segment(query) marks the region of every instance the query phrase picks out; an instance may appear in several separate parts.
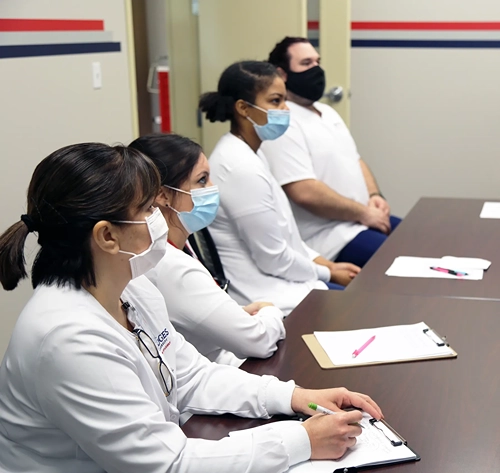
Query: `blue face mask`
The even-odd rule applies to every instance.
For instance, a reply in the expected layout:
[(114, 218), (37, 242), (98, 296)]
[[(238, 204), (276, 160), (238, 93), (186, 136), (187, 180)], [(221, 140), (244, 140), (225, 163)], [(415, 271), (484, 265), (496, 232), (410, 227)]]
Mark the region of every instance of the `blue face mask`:
[(249, 117), (246, 118), (253, 124), (255, 130), (258, 136), (262, 141), (269, 140), (274, 140), (276, 139), (285, 133), (289, 126), (290, 118), (290, 110), (274, 109), (266, 110), (248, 102), (247, 104), (257, 109), (267, 113), (267, 123), (264, 125), (258, 125)]
[(169, 186), (164, 186), (173, 190), (190, 195), (193, 202), (193, 208), (190, 212), (182, 211), (180, 212), (175, 209), (170, 207), (174, 212), (176, 212), (181, 223), (189, 234), (196, 232), (210, 225), (215, 219), (219, 206), (220, 199), (218, 186), (212, 186), (204, 188), (199, 188), (193, 189), (189, 192)]

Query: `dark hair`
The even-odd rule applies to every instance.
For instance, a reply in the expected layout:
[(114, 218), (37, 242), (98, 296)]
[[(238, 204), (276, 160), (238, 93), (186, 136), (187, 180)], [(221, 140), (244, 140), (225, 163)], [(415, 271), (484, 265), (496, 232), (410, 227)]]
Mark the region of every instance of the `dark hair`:
[(53, 284), (62, 285), (70, 283), (79, 289), (82, 285), (95, 286), (96, 282), (90, 243), (90, 238), (94, 224), (100, 220), (116, 221), (130, 219), (131, 210), (143, 206), (157, 195), (159, 184), (158, 171), (150, 160), (137, 151), (123, 146), (110, 146), (98, 143), (83, 143), (64, 147), (52, 153), (35, 168), (28, 190), (27, 214), (22, 216), (21, 221), (11, 226), (0, 238), (0, 281), (5, 290), (13, 290), (20, 280), (27, 277), (24, 254), (24, 243), (29, 232), (34, 231), (38, 233), (38, 242), (41, 247), (35, 259), (32, 270), (32, 283), (35, 288), (40, 284)]
[(129, 146), (139, 151), (149, 157), (154, 163), (159, 171), (162, 185), (165, 185), (178, 188), (187, 180), (198, 160), (202, 150), (201, 146), (188, 138), (175, 134), (150, 134), (139, 138), (133, 141)]
[(290, 46), (297, 43), (307, 43), (311, 42), (306, 38), (302, 37), (289, 37), (287, 36), (280, 42), (276, 44), (274, 48), (269, 55), (268, 62), (272, 64), (276, 67), (280, 67), (285, 71), (289, 71), (290, 63), (290, 55), (288, 51)]
[(205, 93), (200, 97), (199, 108), (206, 114), (206, 118), (212, 122), (224, 122), (227, 120), (234, 122), (234, 106), (237, 100), (243, 100), (251, 103), (255, 102), (256, 95), (270, 86), (275, 77), (279, 75), (277, 69), (271, 64), (267, 62), (255, 61), (241, 61), (233, 64), (224, 70), (219, 80), (217, 92), (211, 92)]

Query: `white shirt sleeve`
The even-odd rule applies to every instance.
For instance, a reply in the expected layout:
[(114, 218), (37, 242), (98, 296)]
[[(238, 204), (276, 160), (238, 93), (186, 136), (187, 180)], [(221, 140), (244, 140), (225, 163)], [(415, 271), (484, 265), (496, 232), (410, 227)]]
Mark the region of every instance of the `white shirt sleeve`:
[(225, 189), (224, 208), (227, 215), (235, 225), (238, 235), (246, 244), (256, 265), (263, 273), (291, 281), (300, 282), (315, 280), (319, 279), (317, 265), (304, 255), (291, 248), (281, 232), (281, 228), (277, 224), (278, 219), (276, 211), (277, 204), (269, 181), (263, 175), (252, 173), (234, 173), (229, 181), (225, 183)]
[(210, 274), (200, 262), (186, 255), (177, 249), (171, 247), (170, 251), (157, 267), (156, 285), (164, 297), (173, 323), (180, 332), (187, 334), (192, 333), (200, 336), (217, 346), (233, 353), (239, 358), (253, 357), (266, 358), (272, 355), (277, 349), (277, 342), (285, 337), (285, 329), (283, 323), (283, 312), (275, 306), (264, 307), (254, 317), (249, 314), (225, 292), (218, 287)]
[[(68, 323), (59, 325), (40, 341), (37, 371), (33, 373), (36, 385), (36, 397), (44, 415), (75, 442), (104, 470), (110, 473), (163, 473), (167, 472), (178, 473), (216, 471), (220, 473), (249, 472), (283, 472), (296, 462), (304, 460), (311, 454), (307, 434), (300, 424), (295, 422), (285, 435), (280, 427), (266, 426), (256, 434), (249, 432), (243, 437), (231, 437), (218, 441), (187, 439), (177, 424), (166, 420), (164, 412), (152, 400), (145, 391), (132, 358), (111, 332)], [(231, 367), (211, 364), (178, 334), (172, 333), (177, 355), (178, 396), (200, 412), (225, 412), (234, 410), (237, 414), (265, 417), (280, 412), (291, 414), (291, 397), (294, 387), (294, 382), (282, 383), (272, 377), (257, 377)]]
[(269, 163), (271, 171), (275, 178), (281, 186), (298, 181), (317, 178), (307, 144), (302, 130), (297, 119), (295, 119), (292, 110), (290, 124), (285, 134), (275, 140), (268, 140), (262, 143), (261, 148)]
[[(322, 265), (316, 264), (317, 267), (318, 279), (324, 282), (328, 282), (330, 281), (331, 275), (330, 271), (327, 267)], [(321, 254), (311, 248), (303, 241), (302, 240), (302, 244), (307, 253), (308, 254), (310, 259), (314, 260)]]

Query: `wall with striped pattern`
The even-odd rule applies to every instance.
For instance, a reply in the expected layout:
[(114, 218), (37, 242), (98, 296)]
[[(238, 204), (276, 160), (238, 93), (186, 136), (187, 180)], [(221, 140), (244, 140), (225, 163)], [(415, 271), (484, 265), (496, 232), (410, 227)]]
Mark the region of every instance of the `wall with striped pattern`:
[(120, 42), (114, 42), (112, 32), (104, 30), (104, 20), (57, 19), (23, 18), (0, 18), (0, 59), (11, 58), (95, 53), (110, 52), (119, 52), (121, 48)]
[[(129, 68), (127, 33), (126, 0), (1, 0), (0, 5), (0, 133), (1, 155), (0, 190), (0, 232), (18, 220), (26, 205), (26, 190), (36, 164), (51, 152), (64, 145), (84, 141), (121, 142), (128, 143), (134, 136), (134, 119)], [(31, 293), (30, 283), (26, 281), (13, 292), (0, 291), (2, 326), (0, 333), (0, 359), (6, 347), (11, 329), (22, 307)], [(102, 88), (94, 91), (92, 81), (92, 64), (96, 61), (100, 62), (102, 71)], [(36, 250), (35, 238), (30, 235), (27, 248), (27, 260), (32, 260)]]
[[(351, 129), (361, 153), (374, 171), (385, 195), (389, 198), (395, 212), (404, 216), (420, 196), (478, 197), (500, 198), (500, 113), (497, 105), (500, 101), (500, 15), (500, 2), (496, 0), (418, 0), (352, 0), (352, 68)], [(317, 0), (309, 0), (309, 21), (318, 21)], [(315, 40), (314, 24), (310, 24), (310, 35)]]

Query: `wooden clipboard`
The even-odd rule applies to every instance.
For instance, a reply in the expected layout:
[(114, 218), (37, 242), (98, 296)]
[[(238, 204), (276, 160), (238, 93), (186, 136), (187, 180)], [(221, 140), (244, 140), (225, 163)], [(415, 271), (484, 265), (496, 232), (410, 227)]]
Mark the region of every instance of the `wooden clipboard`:
[(408, 362), (430, 360), (448, 358), (455, 358), (458, 356), (457, 352), (449, 346), (448, 348), (453, 352), (449, 354), (427, 357), (411, 358), (400, 360), (360, 363), (361, 364), (334, 365), (316, 338), (314, 334), (303, 334), (302, 338), (306, 344), (321, 368), (324, 369), (353, 368), (360, 366), (376, 365)]

